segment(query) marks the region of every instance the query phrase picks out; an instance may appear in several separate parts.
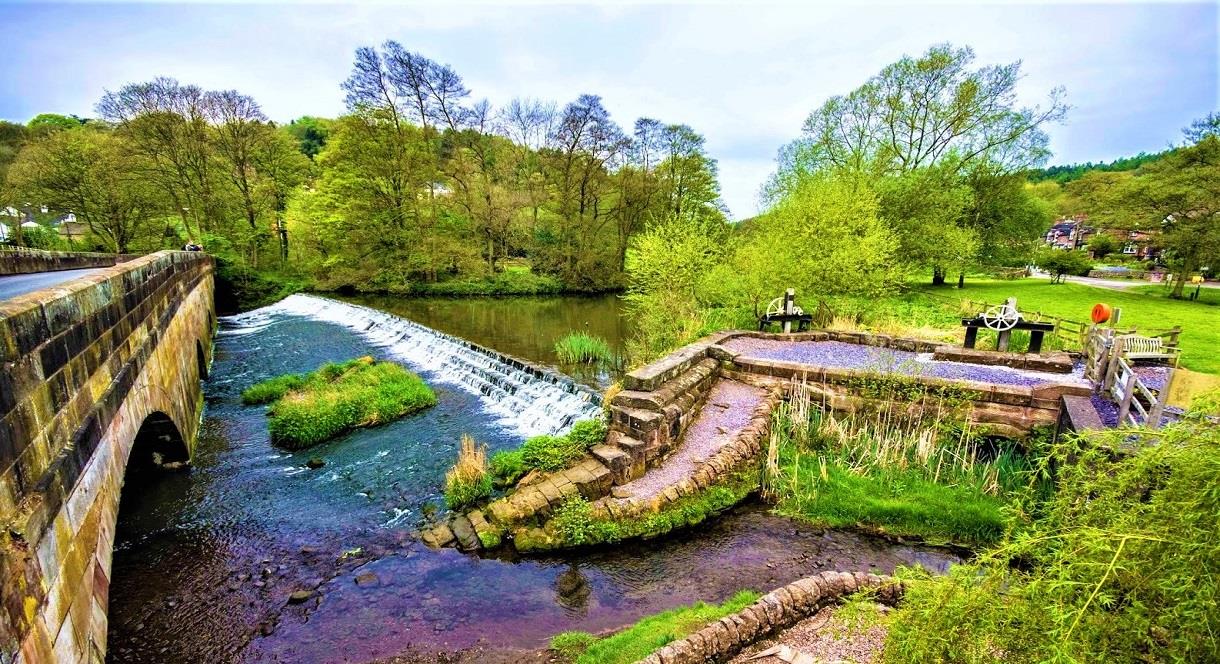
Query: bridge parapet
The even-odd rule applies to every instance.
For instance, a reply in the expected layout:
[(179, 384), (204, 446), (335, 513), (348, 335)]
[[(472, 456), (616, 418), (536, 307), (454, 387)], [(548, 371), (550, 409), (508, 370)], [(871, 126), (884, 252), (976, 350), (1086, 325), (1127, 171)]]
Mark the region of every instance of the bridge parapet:
[(55, 271), (104, 267), (108, 267), (139, 257), (131, 254), (116, 255), (107, 253), (50, 251), (20, 247), (2, 247), (0, 251), (0, 276)]
[(114, 523), (127, 460), (142, 428), (155, 430), (159, 446), (174, 438), (181, 451), (173, 460), (185, 461), (193, 451), (202, 399), (199, 381), (206, 370), (214, 324), (212, 258), (200, 253), (164, 251), (131, 260), (79, 279), (0, 303), (0, 527), (0, 579), (0, 661), (17, 651), (17, 662), (100, 660), (105, 650), (105, 611)]

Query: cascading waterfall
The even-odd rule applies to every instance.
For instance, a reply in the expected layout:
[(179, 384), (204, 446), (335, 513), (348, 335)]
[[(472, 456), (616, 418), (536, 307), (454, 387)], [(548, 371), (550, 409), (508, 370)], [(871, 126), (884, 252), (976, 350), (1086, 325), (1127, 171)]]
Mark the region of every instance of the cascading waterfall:
[(382, 311), (313, 295), (294, 294), (273, 305), (233, 317), (242, 327), (232, 332), (254, 331), (272, 323), (276, 315), (292, 315), (340, 325), (351, 329), (368, 341), (417, 370), (431, 373), (431, 379), (454, 384), (481, 396), (489, 411), (526, 436), (561, 433), (578, 420), (596, 417), (602, 413), (599, 394), (562, 375)]

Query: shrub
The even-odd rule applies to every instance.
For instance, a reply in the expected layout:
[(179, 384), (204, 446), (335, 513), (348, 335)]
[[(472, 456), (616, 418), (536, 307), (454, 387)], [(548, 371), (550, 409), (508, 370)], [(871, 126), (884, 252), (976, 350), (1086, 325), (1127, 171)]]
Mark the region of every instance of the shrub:
[(573, 332), (560, 339), (555, 345), (554, 349), (560, 361), (568, 364), (610, 362), (614, 359), (607, 342), (599, 337), (583, 332)]
[(461, 440), (458, 458), (454, 466), (447, 472), (444, 493), (446, 505), (452, 510), (465, 508), (489, 496), (492, 489), (492, 482), (487, 469), (487, 447), (478, 445), (469, 435), (464, 434)]
[(582, 545), (589, 541), (592, 527), (591, 505), (582, 497), (574, 496), (565, 501), (556, 511), (553, 520), (558, 533), (566, 543), (575, 546)]
[(540, 435), (527, 439), (521, 448), (522, 458), (527, 467), (546, 471), (556, 471), (565, 469), (573, 462), (583, 456), (585, 451), (581, 446), (571, 441), (565, 436)]
[(587, 419), (575, 423), (567, 435), (569, 440), (586, 450), (604, 442), (607, 436), (608, 428), (605, 422), (599, 419)]
[(273, 443), (291, 449), (300, 449), (325, 441), (354, 428), (379, 425), (436, 404), (435, 394), (419, 377), (393, 362), (378, 362), (369, 356), (341, 363), (328, 363), (310, 374), (292, 374), (263, 381), (244, 390), (242, 396), (243, 402), (250, 404), (271, 402), (268, 412), (270, 437)]
[(1035, 258), (1035, 264), (1041, 269), (1051, 274), (1054, 282), (1062, 282), (1064, 275), (1084, 276), (1092, 269), (1092, 263), (1087, 254), (1079, 251), (1046, 248), (1039, 251)]
[(1130, 429), (1089, 432), (1083, 439), (1058, 442), (1044, 466), (1057, 469), (1057, 492), (1040, 508), (1040, 517), (1003, 544), (981, 554), (975, 562), (955, 567), (947, 578), (910, 573), (905, 599), (891, 624), (885, 651), (887, 661), (993, 661), (1000, 652), (1005, 662), (1216, 662), (1220, 653), (1215, 634), (1220, 631), (1216, 600), (1220, 595), (1220, 541), (1215, 534), (1220, 505), (1220, 430), (1207, 421), (1190, 418), (1155, 431)]
[(529, 471), (525, 464), (522, 449), (498, 451), (491, 456), (488, 469), (498, 485), (503, 486), (508, 486), (513, 484)]

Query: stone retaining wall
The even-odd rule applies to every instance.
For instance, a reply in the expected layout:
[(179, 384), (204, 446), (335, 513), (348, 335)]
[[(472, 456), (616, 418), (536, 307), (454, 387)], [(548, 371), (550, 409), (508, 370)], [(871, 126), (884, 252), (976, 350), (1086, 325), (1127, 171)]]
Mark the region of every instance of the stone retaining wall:
[(896, 604), (904, 593), (901, 583), (892, 578), (858, 572), (853, 573), (828, 571), (802, 579), (772, 591), (741, 611), (713, 622), (682, 639), (672, 642), (641, 660), (636, 664), (696, 664), (724, 661), (759, 639), (792, 626), (816, 613), (825, 606), (841, 602), (846, 597), (860, 590), (876, 590), (876, 601), (890, 605)]
[(1018, 353), (983, 350), (944, 345), (937, 347), (933, 354), (935, 360), (1008, 367), (1018, 369), (1055, 373), (1071, 373), (1074, 368), (1072, 358), (1068, 353), (1060, 351), (1042, 354), (1030, 353)]
[(0, 250), (0, 276), (8, 275), (114, 266), (119, 262), (132, 259), (134, 255), (119, 255), (103, 253), (49, 251), (19, 247), (13, 247)]

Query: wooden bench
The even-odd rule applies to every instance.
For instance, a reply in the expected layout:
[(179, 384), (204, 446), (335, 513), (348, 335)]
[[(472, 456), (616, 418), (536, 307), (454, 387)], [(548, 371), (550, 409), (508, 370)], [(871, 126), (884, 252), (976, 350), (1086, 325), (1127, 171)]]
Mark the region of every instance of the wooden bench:
[(1121, 348), (1120, 352), (1122, 356), (1132, 360), (1139, 359), (1174, 360), (1180, 351), (1175, 347), (1166, 345), (1160, 337), (1147, 337), (1139, 335), (1125, 335), (1120, 338)]

